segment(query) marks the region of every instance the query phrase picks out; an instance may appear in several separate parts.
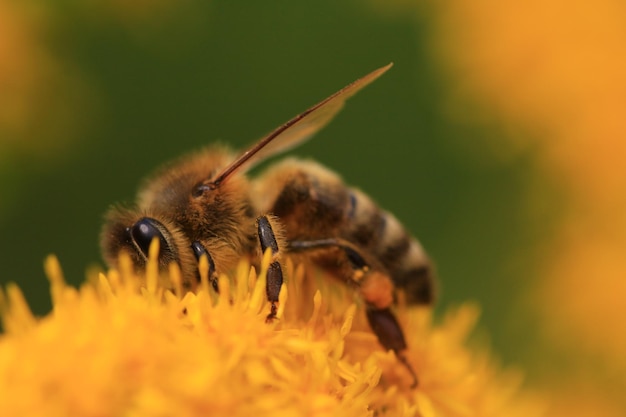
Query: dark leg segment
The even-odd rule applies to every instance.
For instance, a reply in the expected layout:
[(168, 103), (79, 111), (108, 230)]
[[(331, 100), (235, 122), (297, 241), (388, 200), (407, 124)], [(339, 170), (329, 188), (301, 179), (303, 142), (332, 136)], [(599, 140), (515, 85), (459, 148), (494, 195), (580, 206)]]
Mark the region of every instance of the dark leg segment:
[(266, 283), (266, 295), (271, 304), (271, 310), (265, 321), (270, 322), (276, 318), (280, 291), (283, 281), (283, 275), (281, 266), (279, 262), (275, 257), (279, 251), (278, 244), (270, 223), (267, 216), (260, 216), (257, 223), (259, 241), (261, 246), (262, 253), (265, 253), (266, 249), (270, 248), (274, 260), (270, 264), (267, 272)]
[[(209, 267), (208, 278), (210, 283), (215, 291), (219, 293), (218, 282), (218, 278), (216, 273), (214, 261), (207, 250), (199, 241), (194, 241), (191, 246), (195, 256), (198, 262), (202, 256), (206, 255), (208, 261)], [(200, 281), (200, 274), (198, 270), (198, 281)]]
[(379, 309), (368, 307), (366, 311), (367, 318), (370, 325), (382, 346), (387, 350), (393, 350), (398, 359), (407, 369), (411, 374), (413, 378), (413, 382), (412, 387), (416, 387), (418, 383), (417, 375), (412, 367), (404, 355), (407, 345), (401, 327), (396, 318), (389, 308)]
[[(377, 308), (369, 304), (366, 310), (366, 315), (371, 328), (377, 337), (381, 345), (387, 350), (393, 350), (397, 358), (406, 368), (413, 378), (413, 382), (412, 387), (416, 387), (418, 383), (417, 376), (413, 368), (404, 355), (407, 346), (402, 329), (395, 316), (389, 308)], [(351, 243), (339, 238), (330, 238), (310, 241), (293, 241), (288, 244), (291, 251), (301, 251), (336, 247), (342, 249), (345, 253), (348, 260), (355, 271), (361, 271), (366, 272), (371, 269), (357, 248), (352, 245)]]
[(390, 310), (389, 308), (381, 309), (375, 309), (369, 306), (366, 311), (367, 318), (370, 325), (375, 334), (377, 335), (380, 342), (386, 350), (392, 350), (395, 352), (403, 350), (407, 347), (401, 328), (396, 318)]
[(336, 238), (329, 238), (327, 239), (323, 239), (307, 241), (295, 241), (289, 242), (288, 250), (295, 251), (303, 251), (316, 249), (333, 248), (339, 248), (344, 251), (353, 269), (361, 271), (368, 271), (369, 266), (363, 257), (355, 247), (350, 243), (342, 239)]

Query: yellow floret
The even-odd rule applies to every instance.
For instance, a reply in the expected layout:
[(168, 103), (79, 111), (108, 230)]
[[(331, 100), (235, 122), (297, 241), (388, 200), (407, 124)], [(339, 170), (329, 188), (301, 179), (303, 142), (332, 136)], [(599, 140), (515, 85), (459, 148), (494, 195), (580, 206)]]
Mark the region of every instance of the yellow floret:
[(256, 270), (243, 261), (233, 275), (219, 277), (220, 295), (213, 293), (205, 279), (197, 293), (181, 293), (180, 274), (174, 267), (164, 281), (153, 262), (144, 278), (135, 275), (128, 260), (122, 260), (119, 271), (111, 270), (77, 289), (65, 285), (57, 259), (50, 257), (46, 263), (54, 305), (52, 313), (40, 319), (32, 316), (17, 286), (8, 286), (3, 302), (5, 333), (0, 340), (0, 415), (5, 416), (271, 416), (492, 416), (538, 416), (540, 409), (535, 401), (528, 401), (518, 394), (518, 380), (501, 376), (484, 355), (471, 353), (463, 344), (477, 317), (477, 309), (467, 305), (451, 313), (441, 325), (433, 327), (429, 312), (417, 308), (399, 312), (411, 346), (408, 356), (420, 377), (420, 387), (410, 390), (411, 377), (391, 352), (384, 352), (367, 326), (362, 307), (348, 290), (309, 268), (285, 265), (288, 279), (281, 292), (278, 320), (266, 325), (265, 272), (270, 258), (266, 257), (257, 278)]

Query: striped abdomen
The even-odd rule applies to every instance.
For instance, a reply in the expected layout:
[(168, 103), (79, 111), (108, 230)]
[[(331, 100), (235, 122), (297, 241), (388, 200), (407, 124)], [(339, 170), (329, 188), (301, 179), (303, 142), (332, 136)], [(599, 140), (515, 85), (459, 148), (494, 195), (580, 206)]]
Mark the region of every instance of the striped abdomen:
[(341, 237), (354, 243), (376, 258), (389, 273), (395, 285), (406, 292), (407, 301), (412, 303), (429, 304), (434, 301), (435, 289), (432, 265), (420, 243), (409, 234), (393, 214), (379, 208), (367, 195), (356, 189), (349, 189), (350, 202), (344, 225), (341, 232)]
[(257, 206), (261, 213), (269, 212), (277, 216), (284, 227), (287, 241), (307, 241), (332, 238), (342, 238), (356, 245), (369, 258), (374, 258), (388, 273), (396, 287), (404, 290), (408, 301), (413, 303), (430, 304), (436, 295), (431, 263), (419, 242), (410, 235), (392, 214), (379, 208), (369, 197), (360, 191), (346, 186), (339, 176), (316, 162), (287, 159), (269, 168), (265, 175), (257, 182), (254, 196), (258, 199)]

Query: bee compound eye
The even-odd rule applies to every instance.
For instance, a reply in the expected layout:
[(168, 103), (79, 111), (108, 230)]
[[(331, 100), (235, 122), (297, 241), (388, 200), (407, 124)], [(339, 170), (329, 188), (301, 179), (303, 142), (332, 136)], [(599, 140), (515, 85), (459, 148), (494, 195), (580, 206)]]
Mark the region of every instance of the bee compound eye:
[(145, 217), (135, 223), (130, 229), (130, 234), (133, 241), (136, 245), (147, 258), (150, 246), (154, 238), (158, 238), (160, 245), (160, 253), (163, 253), (168, 247), (167, 241), (161, 231), (164, 227), (161, 223), (154, 219)]

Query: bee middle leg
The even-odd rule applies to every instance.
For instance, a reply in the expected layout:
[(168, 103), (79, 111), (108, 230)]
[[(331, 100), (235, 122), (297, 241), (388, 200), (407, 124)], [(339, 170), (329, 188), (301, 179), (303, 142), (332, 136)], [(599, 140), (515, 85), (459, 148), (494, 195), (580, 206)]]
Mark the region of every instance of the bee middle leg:
[(268, 216), (262, 215), (257, 220), (257, 229), (259, 241), (263, 254), (269, 247), (272, 255), (272, 260), (269, 266), (266, 277), (266, 295), (268, 300), (271, 304), (271, 309), (266, 318), (266, 322), (272, 322), (276, 317), (280, 291), (283, 281), (283, 275), (281, 265), (278, 259), (279, 251), (279, 247), (277, 239)]
[(381, 345), (387, 350), (392, 350), (398, 359), (412, 376), (413, 380), (412, 388), (418, 385), (417, 375), (405, 355), (407, 347), (403, 331), (397, 319), (389, 307), (392, 302), (392, 288), (390, 278), (385, 274), (372, 269), (365, 258), (357, 248), (349, 242), (339, 238), (329, 238), (306, 241), (291, 241), (288, 245), (288, 249), (295, 252), (310, 250), (330, 248), (339, 248), (344, 252), (349, 263), (354, 272), (351, 278), (352, 282), (358, 285), (366, 302), (366, 315), (369, 324)]

